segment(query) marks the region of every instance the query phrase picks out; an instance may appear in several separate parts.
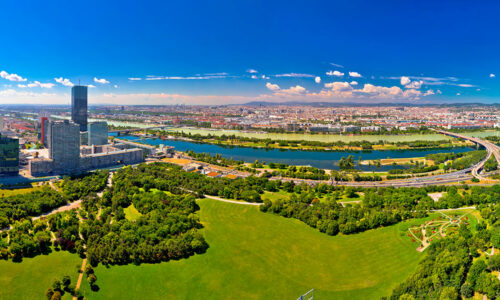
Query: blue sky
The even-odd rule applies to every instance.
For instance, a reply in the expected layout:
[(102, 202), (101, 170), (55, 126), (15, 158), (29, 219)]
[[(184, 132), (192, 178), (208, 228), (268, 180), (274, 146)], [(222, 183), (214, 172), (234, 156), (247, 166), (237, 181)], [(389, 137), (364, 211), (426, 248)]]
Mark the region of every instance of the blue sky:
[(254, 101), (403, 102), (460, 102), (477, 101), (489, 103), (500, 103), (500, 88), (496, 74), (500, 75), (499, 2), (481, 0), (481, 4), (469, 1), (184, 1), (19, 1), (1, 1), (0, 9), (0, 103), (69, 103), (69, 86), (79, 82), (92, 86), (89, 97), (90, 103), (141, 104), (222, 104)]

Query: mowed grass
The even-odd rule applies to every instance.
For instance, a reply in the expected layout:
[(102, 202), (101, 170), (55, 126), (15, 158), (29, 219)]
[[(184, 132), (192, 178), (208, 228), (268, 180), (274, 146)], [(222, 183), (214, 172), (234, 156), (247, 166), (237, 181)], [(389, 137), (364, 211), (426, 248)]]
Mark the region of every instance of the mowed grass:
[(375, 299), (390, 293), (393, 288), (414, 270), (421, 256), (409, 240), (400, 234), (399, 225), (378, 229), (355, 235), (332, 237), (321, 233), (299, 221), (261, 212), (257, 207), (220, 202), (210, 199), (199, 200), (201, 220), (204, 226), (203, 232), (210, 247), (205, 254), (197, 255), (181, 260), (164, 263), (105, 267), (101, 265), (96, 269), (98, 292), (92, 292), (86, 280), (82, 283), (82, 290), (88, 299), (295, 299), (314, 287), (317, 299)]
[(143, 215), (135, 208), (134, 204), (131, 204), (131, 205), (124, 209), (125, 217), (128, 220), (132, 221), (136, 221)]
[(17, 195), (24, 194), (36, 191), (42, 189), (42, 186), (35, 186), (33, 183), (31, 187), (15, 188), (8, 188), (0, 189), (0, 197), (7, 197)]
[[(64, 251), (54, 252), (48, 255), (40, 255), (33, 258), (23, 258), (22, 263), (15, 263), (11, 261), (0, 260), (0, 299), (7, 299), (11, 300), (18, 299), (45, 299), (45, 294), (48, 288), (50, 288), (55, 279), (61, 280), (63, 276), (68, 275), (71, 277), (72, 285), (76, 284), (78, 274), (76, 270), (76, 265), (81, 265), (82, 259), (77, 255)], [(71, 299), (71, 297), (67, 292), (62, 299)]]
[(340, 141), (349, 142), (362, 141), (377, 142), (381, 140), (389, 142), (408, 142), (420, 140), (430, 141), (447, 140), (453, 140), (450, 137), (439, 134), (416, 134), (394, 135), (371, 135), (329, 134), (292, 133), (274, 133), (252, 132), (248, 132), (233, 130), (225, 130), (219, 129), (213, 130), (209, 129), (187, 128), (169, 128), (170, 131), (198, 134), (205, 136), (209, 134), (217, 136), (226, 135), (232, 135), (250, 138), (265, 139), (294, 141), (303, 140), (308, 141), (331, 142), (336, 142)]

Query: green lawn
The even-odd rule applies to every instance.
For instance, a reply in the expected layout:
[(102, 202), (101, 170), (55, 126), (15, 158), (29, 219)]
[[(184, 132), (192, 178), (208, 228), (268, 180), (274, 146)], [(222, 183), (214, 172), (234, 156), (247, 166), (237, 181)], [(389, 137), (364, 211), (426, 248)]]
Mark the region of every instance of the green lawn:
[(136, 221), (142, 214), (135, 208), (134, 204), (131, 204), (131, 205), (124, 209), (125, 217), (128, 220), (132, 221)]
[(29, 193), (35, 191), (40, 190), (43, 188), (40, 186), (36, 186), (32, 185), (32, 187), (14, 188), (6, 189), (8, 188), (0, 189), (0, 197), (7, 197), (16, 195)]
[(390, 293), (391, 289), (414, 270), (420, 256), (409, 240), (401, 236), (398, 225), (370, 231), (355, 235), (330, 237), (298, 221), (260, 212), (257, 207), (220, 202), (210, 199), (199, 200), (201, 220), (205, 227), (203, 231), (210, 246), (207, 253), (168, 263), (104, 267), (100, 265), (96, 270), (99, 292), (91, 292), (87, 282), (82, 283), (82, 290), (89, 299), (294, 299), (314, 287), (317, 299), (375, 299)]
[(209, 134), (217, 136), (226, 135), (234, 135), (244, 137), (261, 139), (282, 140), (291, 140), (295, 141), (299, 140), (328, 142), (336, 142), (340, 141), (347, 142), (362, 141), (377, 142), (381, 140), (389, 142), (408, 142), (420, 140), (430, 141), (445, 140), (451, 140), (452, 138), (437, 133), (423, 134), (391, 135), (351, 135), (347, 134), (343, 135), (339, 134), (321, 134), (299, 133), (274, 133), (252, 132), (247, 132), (235, 130), (228, 130), (218, 129), (214, 130), (210, 129), (186, 128), (170, 128), (169, 131), (174, 131), (194, 134), (198, 134), (205, 136)]
[[(77, 255), (64, 251), (54, 252), (48, 255), (42, 255), (32, 258), (24, 258), (21, 263), (15, 263), (11, 261), (0, 260), (0, 299), (7, 299), (11, 300), (16, 299), (45, 299), (45, 294), (48, 288), (50, 288), (55, 279), (62, 279), (63, 276), (67, 275), (71, 276), (72, 282), (72, 286), (76, 284), (78, 274), (76, 270), (76, 265), (81, 265), (82, 259)], [(71, 299), (70, 295), (66, 293), (63, 299)]]

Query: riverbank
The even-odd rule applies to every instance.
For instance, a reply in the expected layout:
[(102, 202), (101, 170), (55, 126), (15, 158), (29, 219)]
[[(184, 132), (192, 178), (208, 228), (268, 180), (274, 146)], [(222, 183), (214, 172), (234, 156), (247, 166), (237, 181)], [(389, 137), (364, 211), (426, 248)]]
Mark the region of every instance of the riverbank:
[[(156, 138), (140, 138), (136, 136), (121, 136), (120, 139), (126, 139), (130, 141), (137, 142), (154, 146), (165, 145), (172, 146), (178, 151), (185, 152), (191, 150), (197, 153), (207, 153), (213, 156), (219, 154), (223, 157), (229, 159), (252, 163), (257, 160), (260, 162), (267, 162), (282, 163), (290, 165), (295, 165), (310, 166), (321, 169), (339, 169), (338, 164), (342, 157), (353, 156), (355, 161), (364, 160), (376, 160), (392, 158), (405, 158), (424, 157), (429, 154), (442, 153), (459, 153), (474, 150), (469, 147), (462, 147), (435, 149), (421, 149), (407, 150), (403, 149), (393, 150), (379, 150), (361, 151), (357, 150), (335, 151), (284, 149), (273, 149), (255, 148), (236, 146), (219, 145), (207, 143), (201, 143), (183, 140), (164, 140)], [(391, 165), (376, 167), (378, 166), (360, 165), (361, 171), (385, 171), (395, 168), (404, 168), (404, 166), (399, 166), (395, 167)]]

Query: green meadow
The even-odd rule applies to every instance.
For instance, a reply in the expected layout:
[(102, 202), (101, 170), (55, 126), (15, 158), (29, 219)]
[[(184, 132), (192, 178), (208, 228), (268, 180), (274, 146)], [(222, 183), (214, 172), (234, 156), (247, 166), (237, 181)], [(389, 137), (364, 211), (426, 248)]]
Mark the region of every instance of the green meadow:
[[(77, 265), (81, 266), (82, 260), (77, 254), (71, 254), (65, 251), (54, 251), (48, 255), (40, 255), (33, 258), (25, 258), (19, 263), (10, 261), (0, 260), (0, 299), (7, 299), (11, 300), (20, 299), (45, 299), (45, 294), (48, 288), (51, 288), (52, 284), (55, 279), (61, 280), (63, 276), (68, 275), (71, 277), (72, 285), (75, 286), (78, 275), (76, 267)], [(62, 299), (71, 299), (72, 297), (67, 292)]]
[(203, 231), (210, 248), (203, 254), (168, 263), (118, 266), (100, 266), (95, 269), (99, 291), (92, 292), (85, 279), (81, 289), (87, 299), (295, 299), (312, 288), (315, 295), (318, 299), (373, 299), (389, 294), (392, 289), (415, 269), (421, 254), (415, 250), (415, 246), (399, 229), (403, 224), (377, 229), (354, 235), (330, 237), (298, 221), (260, 212), (258, 207), (221, 202), (210, 199), (203, 199), (198, 202), (201, 208), (200, 217), (204, 227)]

